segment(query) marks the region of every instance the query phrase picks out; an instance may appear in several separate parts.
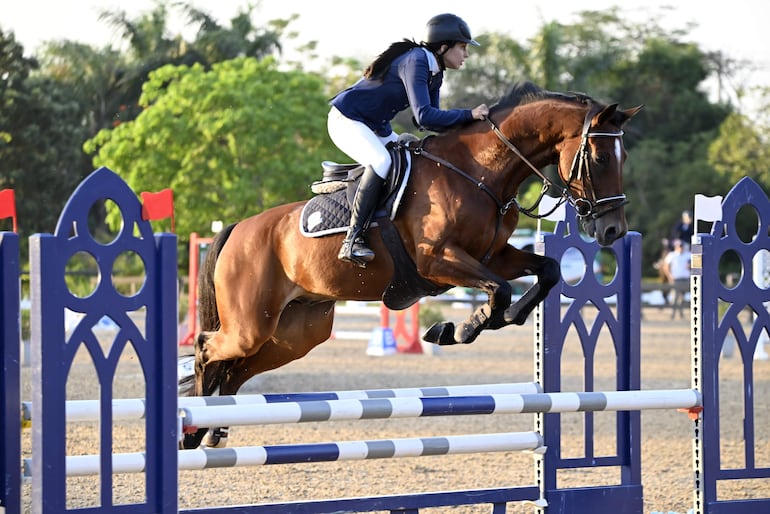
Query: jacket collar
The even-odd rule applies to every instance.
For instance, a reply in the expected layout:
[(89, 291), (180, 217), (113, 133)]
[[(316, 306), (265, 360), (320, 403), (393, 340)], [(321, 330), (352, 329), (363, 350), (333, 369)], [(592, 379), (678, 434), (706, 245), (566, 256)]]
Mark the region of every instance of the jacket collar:
[(422, 49), (425, 53), (428, 61), (429, 68), (433, 76), (441, 72), (441, 68), (435, 55), (431, 51), (426, 48), (422, 47)]

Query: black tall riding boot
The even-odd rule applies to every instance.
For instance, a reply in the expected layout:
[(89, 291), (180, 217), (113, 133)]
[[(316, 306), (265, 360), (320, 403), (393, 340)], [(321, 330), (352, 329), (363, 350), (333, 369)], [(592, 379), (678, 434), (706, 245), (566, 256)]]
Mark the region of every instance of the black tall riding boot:
[(351, 208), (351, 219), (349, 228), (338, 255), (338, 259), (352, 262), (362, 267), (373, 260), (375, 256), (374, 252), (368, 247), (364, 237), (371, 218), (378, 203), (381, 191), (385, 183), (383, 179), (377, 175), (371, 166), (367, 166), (362, 174)]

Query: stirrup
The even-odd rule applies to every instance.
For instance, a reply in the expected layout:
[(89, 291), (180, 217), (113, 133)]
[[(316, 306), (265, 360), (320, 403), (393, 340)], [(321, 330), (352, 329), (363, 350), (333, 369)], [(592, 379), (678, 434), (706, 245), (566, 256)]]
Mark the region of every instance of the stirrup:
[(364, 238), (359, 236), (353, 240), (352, 249), (351, 253), (355, 257), (363, 260), (367, 262), (371, 262), (374, 259), (375, 255), (374, 251), (369, 248)]
[(367, 246), (365, 240), (359, 236), (351, 240), (347, 238), (343, 241), (338, 257), (339, 260), (352, 262), (360, 267), (366, 267), (366, 264), (374, 259), (375, 255), (373, 251)]

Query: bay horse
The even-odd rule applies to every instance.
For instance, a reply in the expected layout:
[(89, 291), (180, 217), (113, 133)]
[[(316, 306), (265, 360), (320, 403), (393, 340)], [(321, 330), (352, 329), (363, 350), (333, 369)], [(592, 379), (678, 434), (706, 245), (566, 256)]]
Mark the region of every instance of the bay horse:
[[(231, 225), (214, 238), (201, 269), (199, 299), (200, 332), (195, 343), (195, 375), (179, 382), (197, 396), (234, 394), (249, 378), (300, 358), (331, 337), (335, 305), (338, 300), (376, 301), (384, 298), (387, 305), (403, 309), (425, 296), (442, 292), (454, 286), (484, 290), (489, 300), (458, 325), (445, 321), (432, 326), (423, 338), (438, 344), (471, 343), (484, 330), (522, 323), (560, 278), (559, 264), (553, 259), (515, 248), (506, 243), (517, 225), (520, 209), (516, 199), (522, 181), (534, 174), (574, 205), (580, 217), (583, 230), (604, 246), (626, 234), (622, 169), (626, 156), (622, 141), (622, 126), (642, 108), (620, 110), (617, 104), (605, 105), (586, 95), (550, 92), (526, 82), (517, 85), (491, 109), (487, 120), (472, 121), (410, 146), (412, 169), (395, 218), (381, 217), (368, 233), (376, 258), (364, 268), (336, 259), (343, 233), (313, 239), (300, 234), (300, 217), (306, 200), (275, 207)], [(532, 274), (538, 278), (519, 300), (512, 304), (510, 280)], [(197, 448), (208, 429), (198, 427), (184, 437), (182, 448)], [(207, 446), (223, 446), (226, 442), (226, 429), (215, 428), (209, 435)], [(551, 184), (539, 169), (556, 164), (563, 185)], [(386, 233), (394, 233), (404, 252), (399, 258), (384, 244)]]

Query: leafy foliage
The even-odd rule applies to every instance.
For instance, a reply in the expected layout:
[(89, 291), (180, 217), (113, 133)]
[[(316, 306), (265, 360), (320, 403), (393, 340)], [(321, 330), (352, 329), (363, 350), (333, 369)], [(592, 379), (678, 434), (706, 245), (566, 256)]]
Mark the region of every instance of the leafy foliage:
[(73, 90), (49, 77), (36, 74), (37, 61), (23, 57), (23, 47), (15, 41), (13, 34), (0, 31), (0, 125), (4, 134), (0, 141), (0, 189), (10, 188), (15, 190), (20, 235), (24, 245), (28, 235), (37, 232), (53, 232), (66, 198), (61, 191), (73, 191), (80, 179), (79, 169), (88, 161), (79, 147), (85, 136), (81, 123), (83, 113), (81, 105), (73, 98)]
[[(151, 73), (140, 101), (144, 109), (136, 119), (102, 131), (84, 145), (88, 153), (96, 153), (94, 164), (106, 166), (122, 174), (129, 185), (137, 191), (155, 191), (168, 187), (175, 191), (177, 231), (183, 235), (192, 232), (207, 233), (212, 219), (233, 222), (276, 205), (309, 197), (308, 184), (320, 176), (320, 161), (337, 156), (326, 136), (325, 121), (328, 108), (321, 78), (298, 71), (279, 71), (273, 59), (240, 58), (216, 64), (208, 71), (202, 66), (166, 66)], [(116, 213), (110, 213), (110, 225), (115, 228)]]
[(720, 128), (719, 136), (712, 141), (708, 149), (708, 157), (715, 170), (724, 177), (732, 185), (745, 176), (751, 177), (767, 191), (770, 191), (770, 147), (768, 143), (770, 132), (767, 127), (758, 126), (744, 115), (733, 113), (725, 121)]
[[(29, 59), (11, 34), (0, 31), (0, 187), (15, 187), (22, 235), (52, 230), (62, 206), (78, 182), (97, 165), (105, 164), (123, 174), (137, 191), (174, 188), (179, 233), (184, 240), (188, 231), (207, 233), (211, 220), (233, 221), (280, 203), (306, 198), (308, 183), (320, 175), (318, 160), (345, 159), (326, 137), (327, 98), (359, 78), (364, 65), (351, 57), (335, 56), (319, 68), (314, 41), (299, 49), (299, 58), (276, 60), (294, 34), (287, 29), (298, 14), (283, 20), (255, 21), (258, 11), (250, 4), (225, 24), (186, 2), (157, 0), (149, 11), (132, 18), (120, 10), (102, 12), (102, 19), (121, 35), (128, 51), (92, 47), (69, 41), (49, 42), (40, 55)], [(645, 109), (626, 127), (625, 144), (629, 151), (625, 181), (630, 202), (626, 210), (631, 228), (644, 234), (643, 262), (650, 273), (660, 251), (660, 243), (696, 193), (724, 194), (737, 179), (748, 174), (769, 190), (768, 156), (769, 124), (760, 111), (751, 119), (739, 109), (743, 91), (734, 81), (751, 63), (737, 61), (719, 52), (709, 54), (685, 39), (692, 26), (672, 30), (660, 28), (666, 11), (648, 13), (648, 18), (621, 16), (618, 7), (600, 11), (582, 11), (568, 24), (545, 20), (536, 35), (524, 42), (502, 33), (481, 34), (462, 70), (447, 72), (441, 105), (451, 108), (495, 103), (516, 81), (531, 80), (551, 90), (583, 91), (600, 100), (626, 108), (645, 103)], [(541, 187), (537, 181), (529, 181), (519, 193), (520, 204), (530, 207)], [(183, 13), (188, 23), (185, 37), (168, 29), (173, 13)], [(711, 101), (703, 84), (715, 79), (719, 86), (717, 101)], [(399, 116), (394, 126), (412, 131), (410, 112)], [(94, 218), (103, 224), (104, 209), (95, 209)], [(96, 157), (91, 164), (81, 142), (88, 140), (85, 148)], [(521, 226), (534, 226), (535, 222), (522, 217)]]
[[(693, 209), (690, 204), (695, 193), (716, 194), (727, 190), (723, 175), (716, 172), (708, 157), (708, 148), (730, 110), (728, 106), (711, 103), (701, 86), (713, 70), (713, 56), (705, 53), (693, 44), (680, 41), (681, 31), (665, 32), (652, 20), (631, 24), (619, 16), (617, 8), (601, 12), (583, 11), (575, 24), (545, 23), (527, 47), (505, 43), (506, 37), (498, 35), (482, 40), (481, 55), (472, 55), (463, 72), (450, 74), (448, 81), (452, 85), (447, 104), (454, 107), (475, 105), (489, 100), (482, 92), (499, 92), (517, 80), (532, 80), (552, 90), (586, 92), (598, 100), (628, 108), (643, 103), (646, 107), (626, 127), (624, 142), (629, 152), (629, 159), (625, 167), (626, 190), (630, 203), (626, 209), (631, 228), (644, 234), (643, 261), (649, 274), (660, 253), (660, 240), (666, 238), (683, 209)], [(527, 205), (539, 188), (529, 184), (519, 195), (522, 204)], [(491, 68), (500, 80), (488, 80)], [(470, 86), (481, 75), (480, 87)], [(522, 219), (521, 226), (534, 225), (530, 221)]]

